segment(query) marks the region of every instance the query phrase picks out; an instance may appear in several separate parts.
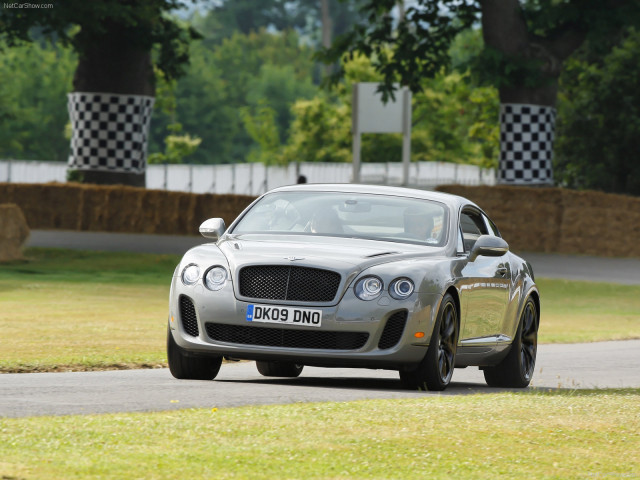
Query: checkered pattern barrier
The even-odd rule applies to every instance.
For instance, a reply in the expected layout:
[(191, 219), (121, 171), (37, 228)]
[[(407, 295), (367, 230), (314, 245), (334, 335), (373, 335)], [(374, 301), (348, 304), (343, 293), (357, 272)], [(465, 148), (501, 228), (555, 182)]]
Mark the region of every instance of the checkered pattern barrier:
[(552, 107), (522, 104), (501, 104), (500, 119), (500, 127), (501, 133), (500, 144), (499, 183), (520, 185), (553, 184), (552, 161), (556, 110)]
[(72, 128), (69, 162), (69, 170), (91, 170), (132, 173), (141, 173), (145, 171), (146, 163), (148, 128), (155, 98), (147, 96), (73, 92), (68, 95), (68, 107)]

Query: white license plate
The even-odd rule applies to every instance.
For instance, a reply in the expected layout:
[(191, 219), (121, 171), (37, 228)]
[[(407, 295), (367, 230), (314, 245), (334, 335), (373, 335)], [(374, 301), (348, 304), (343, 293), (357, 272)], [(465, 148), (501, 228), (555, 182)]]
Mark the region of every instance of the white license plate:
[(269, 305), (260, 305), (250, 304), (247, 308), (246, 320), (250, 322), (257, 322), (283, 324), (320, 327), (322, 319), (322, 310), (312, 309), (306, 309), (294, 307), (281, 307)]

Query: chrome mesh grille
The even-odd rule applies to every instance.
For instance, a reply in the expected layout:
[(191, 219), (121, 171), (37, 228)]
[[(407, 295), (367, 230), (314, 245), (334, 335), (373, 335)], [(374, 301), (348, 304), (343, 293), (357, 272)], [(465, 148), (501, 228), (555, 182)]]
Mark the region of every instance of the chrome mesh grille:
[(408, 311), (402, 310), (395, 313), (389, 317), (386, 323), (378, 345), (378, 349), (386, 349), (394, 347), (400, 340), (406, 324)]
[(346, 332), (307, 330), (297, 330), (284, 328), (245, 326), (211, 323), (205, 325), (208, 336), (215, 341), (247, 345), (252, 345), (307, 349), (356, 350), (362, 348), (367, 342), (369, 334), (365, 332)]
[(182, 323), (184, 329), (186, 333), (194, 337), (198, 337), (199, 333), (195, 308), (192, 301), (189, 297), (183, 295), (179, 297), (179, 302), (180, 316)]
[(239, 275), (239, 283), (240, 295), (249, 298), (279, 300), (317, 302), (328, 302), (333, 300), (337, 293), (341, 278), (340, 274), (332, 271), (314, 268), (283, 265), (264, 265), (262, 266), (250, 266), (242, 268)]

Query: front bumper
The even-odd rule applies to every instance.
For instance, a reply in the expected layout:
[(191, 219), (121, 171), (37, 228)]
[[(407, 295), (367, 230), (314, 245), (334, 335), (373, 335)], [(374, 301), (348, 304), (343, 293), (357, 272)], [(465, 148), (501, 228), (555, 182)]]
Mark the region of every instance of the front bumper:
[[(399, 301), (384, 295), (372, 301), (362, 301), (356, 297), (352, 289), (348, 289), (336, 305), (322, 306), (307, 303), (258, 300), (251, 302), (236, 299), (231, 282), (217, 292), (210, 291), (201, 285), (185, 286), (174, 276), (170, 296), (170, 329), (176, 343), (188, 353), (225, 356), (240, 359), (282, 361), (293, 361), (306, 365), (381, 368), (395, 369), (418, 363), (425, 355), (441, 299), (440, 295), (415, 292), (406, 300)], [(247, 307), (252, 303), (317, 309), (322, 311), (322, 327), (260, 323), (256, 325), (246, 320)]]

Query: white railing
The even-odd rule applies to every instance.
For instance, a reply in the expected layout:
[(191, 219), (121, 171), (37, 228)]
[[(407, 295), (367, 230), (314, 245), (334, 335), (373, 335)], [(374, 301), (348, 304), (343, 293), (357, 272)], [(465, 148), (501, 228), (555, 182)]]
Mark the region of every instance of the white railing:
[[(205, 193), (258, 195), (275, 187), (296, 183), (299, 175), (304, 175), (309, 183), (350, 183), (352, 175), (352, 165), (348, 163), (299, 163), (286, 166), (269, 166), (253, 163), (210, 165), (151, 165), (147, 166), (146, 183), (147, 188), (198, 193)], [(425, 189), (432, 189), (442, 184), (492, 185), (496, 183), (495, 170), (481, 168), (476, 166), (441, 162), (415, 162), (410, 165), (410, 186)], [(0, 182), (31, 183), (66, 182), (67, 164), (62, 162), (11, 160), (0, 160)], [(361, 168), (361, 182), (371, 184), (402, 185), (402, 163), (362, 163)]]

